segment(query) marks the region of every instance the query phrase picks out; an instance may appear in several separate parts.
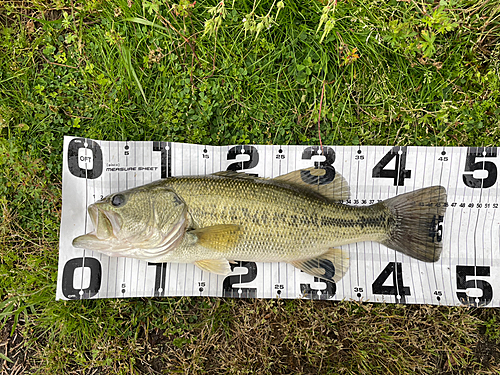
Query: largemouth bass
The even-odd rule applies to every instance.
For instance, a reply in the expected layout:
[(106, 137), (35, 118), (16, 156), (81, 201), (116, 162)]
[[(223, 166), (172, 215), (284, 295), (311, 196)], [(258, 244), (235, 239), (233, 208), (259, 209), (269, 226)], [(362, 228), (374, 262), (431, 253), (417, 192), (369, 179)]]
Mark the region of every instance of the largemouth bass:
[(161, 180), (142, 186), (112, 194), (89, 206), (88, 212), (95, 228), (93, 232), (78, 237), (73, 240), (74, 247), (98, 251), (108, 255), (129, 257), (156, 262), (172, 262), (193, 263), (203, 270), (224, 275), (231, 273), (230, 261), (287, 262), (307, 273), (325, 280), (338, 282), (348, 270), (349, 254), (338, 246), (365, 241), (374, 241), (421, 261), (434, 262), (440, 258), (442, 243), (437, 240), (438, 226), (445, 213), (446, 191), (443, 186), (433, 186), (400, 195), (369, 206), (351, 206), (338, 202), (349, 198), (349, 188), (345, 179), (337, 172), (331, 183), (325, 184), (320, 175), (327, 171), (321, 169), (309, 168), (271, 179), (258, 178), (243, 173), (221, 172), (206, 176), (176, 177)]

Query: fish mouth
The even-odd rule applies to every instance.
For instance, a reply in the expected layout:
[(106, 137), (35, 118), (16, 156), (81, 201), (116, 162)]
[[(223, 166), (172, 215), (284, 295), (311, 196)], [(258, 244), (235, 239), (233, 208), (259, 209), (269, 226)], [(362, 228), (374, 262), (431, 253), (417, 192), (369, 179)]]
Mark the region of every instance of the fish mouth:
[(75, 238), (72, 242), (73, 247), (78, 248), (83, 248), (102, 252), (109, 255), (113, 255), (117, 242), (116, 233), (121, 229), (121, 220), (117, 214), (106, 210), (99, 207), (99, 203), (93, 203), (88, 208), (88, 213), (95, 229), (93, 231)]
[(99, 203), (94, 203), (89, 206), (88, 211), (90, 217), (95, 229), (94, 232), (97, 238), (101, 240), (105, 240), (116, 236), (121, 227), (121, 219), (116, 213), (106, 210), (101, 207), (99, 207)]

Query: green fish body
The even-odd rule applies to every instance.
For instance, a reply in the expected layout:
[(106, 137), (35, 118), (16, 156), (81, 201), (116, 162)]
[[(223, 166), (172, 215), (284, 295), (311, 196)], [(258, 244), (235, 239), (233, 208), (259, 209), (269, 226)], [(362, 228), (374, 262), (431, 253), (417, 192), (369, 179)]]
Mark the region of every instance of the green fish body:
[(275, 179), (264, 179), (234, 172), (221, 172), (214, 175), (170, 178), (111, 195), (89, 207), (89, 213), (96, 229), (91, 233), (75, 238), (73, 245), (114, 255), (125, 256), (157, 262), (173, 262), (194, 263), (203, 270), (225, 275), (231, 271), (229, 261), (287, 262), (308, 273), (326, 280), (338, 281), (348, 269), (349, 255), (338, 246), (364, 241), (378, 242), (421, 261), (434, 262), (440, 257), (441, 243), (435, 241), (437, 218), (445, 216), (446, 190), (439, 185), (404, 194), (370, 206), (350, 206), (338, 202), (349, 197), (348, 184), (338, 172), (330, 185), (320, 185), (319, 178), (322, 170), (311, 169), (293, 172)]

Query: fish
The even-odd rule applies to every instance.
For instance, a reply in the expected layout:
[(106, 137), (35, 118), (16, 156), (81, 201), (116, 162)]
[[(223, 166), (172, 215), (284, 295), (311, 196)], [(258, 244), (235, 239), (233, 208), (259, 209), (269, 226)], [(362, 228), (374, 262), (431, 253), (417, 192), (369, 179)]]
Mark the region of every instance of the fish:
[(324, 281), (339, 282), (349, 269), (349, 252), (340, 246), (371, 240), (417, 260), (436, 263), (442, 251), (442, 225), (446, 209), (446, 189), (442, 186), (432, 186), (405, 193), (371, 205), (357, 206), (343, 203), (350, 197), (350, 189), (345, 178), (338, 172), (315, 167), (310, 167), (270, 179), (253, 176), (246, 173), (227, 171), (204, 176), (171, 177), (109, 195), (89, 206), (87, 210), (95, 230), (75, 238), (72, 243), (73, 247), (97, 251), (110, 256), (120, 256), (160, 263), (193, 263), (203, 271), (223, 275), (231, 273), (230, 263), (238, 261), (265, 262), (286, 262), (303, 271)]

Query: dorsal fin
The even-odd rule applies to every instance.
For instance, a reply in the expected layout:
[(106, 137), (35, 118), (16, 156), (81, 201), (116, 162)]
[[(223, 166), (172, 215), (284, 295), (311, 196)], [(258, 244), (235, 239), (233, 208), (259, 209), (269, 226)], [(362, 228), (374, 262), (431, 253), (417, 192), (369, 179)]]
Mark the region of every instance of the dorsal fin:
[[(340, 201), (349, 199), (350, 195), (350, 189), (348, 183), (342, 175), (336, 171), (326, 170), (321, 168), (311, 167), (310, 168), (294, 171), (284, 175), (275, 178), (270, 180), (291, 185), (303, 190), (307, 189), (311, 190), (332, 201)], [(334, 172), (334, 179), (328, 182), (328, 178), (327, 173), (331, 173)]]
[(210, 174), (214, 176), (227, 177), (237, 179), (262, 180), (266, 180), (265, 179), (260, 177), (251, 175), (244, 172), (226, 171), (220, 171), (218, 172), (217, 172)]

